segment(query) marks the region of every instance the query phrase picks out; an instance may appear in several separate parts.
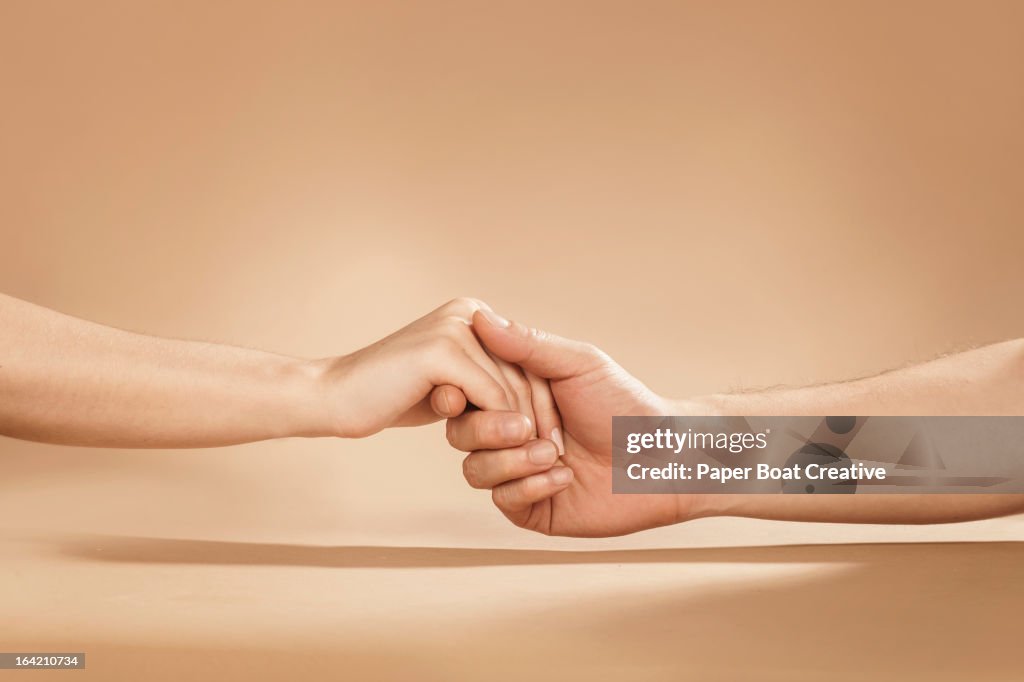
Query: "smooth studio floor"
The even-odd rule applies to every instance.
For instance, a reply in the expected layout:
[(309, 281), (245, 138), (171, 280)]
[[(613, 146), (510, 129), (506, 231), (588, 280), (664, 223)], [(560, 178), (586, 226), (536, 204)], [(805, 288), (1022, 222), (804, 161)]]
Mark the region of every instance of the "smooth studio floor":
[[(200, 453), (118, 453), (68, 450), (6, 441), (0, 543), (0, 637), (5, 650), (86, 651), (86, 672), (4, 673), (8, 677), (125, 680), (336, 678), (394, 680), (718, 679), (813, 680), (828, 679), (1017, 680), (1022, 674), (1016, 627), (1024, 607), (1020, 573), (1024, 555), (1024, 517), (942, 527), (846, 527), (729, 520), (707, 520), (619, 539), (592, 541), (542, 538), (506, 525), (482, 495), (462, 488), (442, 454), (397, 455), (416, 478), (426, 467), (449, 468), (453, 480), (427, 496), (408, 480), (386, 493), (356, 486), (352, 477), (372, 478), (372, 465), (357, 457), (358, 444), (287, 442)], [(282, 473), (288, 463), (313, 466), (311, 449), (343, 449), (321, 478)], [(398, 450), (412, 435), (384, 436)], [(226, 474), (246, 459), (254, 466)], [(327, 494), (326, 481), (339, 488), (337, 497)]]

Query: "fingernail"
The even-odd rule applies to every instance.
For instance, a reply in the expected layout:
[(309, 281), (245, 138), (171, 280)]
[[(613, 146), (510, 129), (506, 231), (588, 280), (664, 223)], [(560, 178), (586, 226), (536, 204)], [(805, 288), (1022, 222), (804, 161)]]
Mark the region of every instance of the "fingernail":
[(480, 312), (490, 324), (496, 327), (505, 328), (510, 325), (510, 321), (502, 317), (491, 310), (481, 308)]
[(562, 434), (559, 428), (556, 427), (551, 430), (550, 438), (556, 445), (559, 455), (565, 455), (565, 447)]
[(550, 479), (553, 484), (559, 486), (565, 486), (573, 480), (573, 473), (571, 469), (565, 466), (561, 466), (553, 469), (549, 472)]
[(517, 418), (511, 418), (504, 420), (501, 427), (502, 437), (509, 441), (520, 439), (524, 439), (524, 420), (521, 416)]
[(440, 396), (442, 404), (442, 407), (446, 416), (451, 414), (451, 407), (450, 402), (447, 391), (442, 390)]
[(543, 440), (533, 445), (528, 452), (528, 457), (531, 462), (538, 465), (545, 465), (552, 464), (558, 459), (558, 452), (555, 445), (551, 441)]

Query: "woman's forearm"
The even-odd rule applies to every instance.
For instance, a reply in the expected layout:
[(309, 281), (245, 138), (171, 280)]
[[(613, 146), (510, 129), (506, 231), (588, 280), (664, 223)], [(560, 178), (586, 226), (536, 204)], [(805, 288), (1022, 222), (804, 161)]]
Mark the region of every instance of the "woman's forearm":
[(163, 339), (118, 330), (65, 315), (0, 294), (0, 434), (29, 440), (80, 445), (120, 447), (196, 447), (217, 446), (294, 435), (316, 435), (323, 429), (322, 405), (315, 400), (315, 375), (310, 364), (297, 359), (249, 349), (198, 342)]
[[(1024, 341), (1014, 340), (940, 358), (931, 362), (851, 382), (754, 393), (712, 396), (678, 403), (678, 414), (707, 414), (763, 416), (848, 414), (866, 416), (905, 415), (1024, 415)], [(993, 517), (1024, 511), (1024, 494), (880, 494), (872, 495), (708, 495), (708, 515), (729, 515), (784, 520), (873, 523), (940, 523)]]

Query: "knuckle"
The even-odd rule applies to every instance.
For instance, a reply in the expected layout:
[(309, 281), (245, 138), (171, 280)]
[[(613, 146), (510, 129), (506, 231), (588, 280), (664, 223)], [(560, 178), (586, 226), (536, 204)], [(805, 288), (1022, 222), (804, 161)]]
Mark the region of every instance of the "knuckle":
[(441, 334), (432, 337), (428, 344), (428, 353), (434, 358), (451, 358), (456, 352), (461, 352), (461, 348), (455, 339), (448, 335)]
[(482, 479), (480, 469), (477, 458), (472, 453), (464, 458), (462, 465), (464, 477), (471, 487), (478, 489), (484, 487), (481, 483)]
[(446, 424), (446, 439), (451, 446), (458, 448), (458, 425), (457, 421), (453, 419), (449, 419)]
[(495, 506), (500, 509), (505, 510), (511, 508), (510, 486), (503, 486), (495, 487), (492, 491), (492, 501)]
[(583, 355), (596, 359), (604, 360), (609, 358), (609, 356), (595, 344), (590, 342), (581, 342), (580, 348)]
[(525, 354), (521, 361), (525, 363), (530, 361), (533, 357), (536, 350), (543, 347), (549, 343), (552, 337), (550, 333), (544, 330), (532, 327), (528, 327), (526, 335), (527, 339)]
[(550, 334), (545, 330), (533, 327), (527, 327), (527, 335), (530, 340), (535, 343), (542, 343), (550, 339)]
[(484, 306), (483, 302), (476, 298), (465, 296), (460, 296), (450, 300), (442, 306), (441, 310), (448, 315), (465, 316), (470, 316), (477, 310)]
[(450, 314), (460, 306), (463, 305), (463, 297), (457, 297), (449, 300), (442, 305), (439, 309), (439, 311), (446, 314)]
[(468, 339), (473, 337), (470, 324), (470, 316), (461, 316), (453, 315), (445, 317), (442, 321), (440, 333), (456, 341)]

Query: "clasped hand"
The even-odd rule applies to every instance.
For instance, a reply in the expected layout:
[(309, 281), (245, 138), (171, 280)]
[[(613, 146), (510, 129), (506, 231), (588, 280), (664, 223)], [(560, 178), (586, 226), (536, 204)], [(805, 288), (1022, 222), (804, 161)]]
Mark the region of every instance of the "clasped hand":
[(504, 319), (485, 304), (474, 299), (458, 299), (448, 303), (400, 331), (352, 355), (330, 360), (324, 372), (331, 394), (326, 403), (338, 406), (335, 436), (366, 436), (389, 426), (422, 424), (448, 417), (447, 438), (453, 447), (468, 453), (463, 462), (463, 474), (471, 487), (490, 490), (495, 506), (517, 526), (552, 535), (591, 536), (619, 535), (699, 516), (700, 498), (669, 495), (611, 495), (612, 416), (672, 414), (673, 406), (622, 369), (604, 353), (590, 344), (569, 340)]

